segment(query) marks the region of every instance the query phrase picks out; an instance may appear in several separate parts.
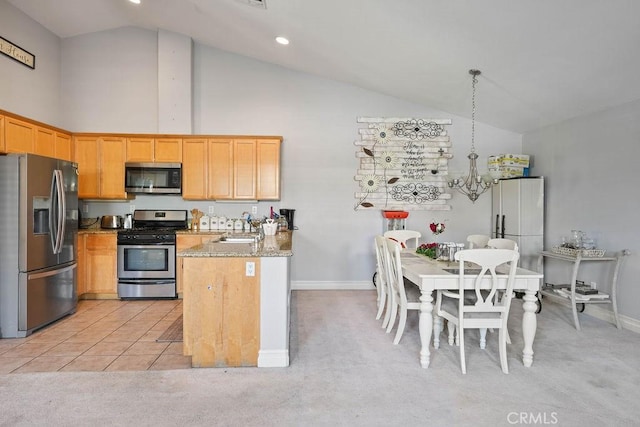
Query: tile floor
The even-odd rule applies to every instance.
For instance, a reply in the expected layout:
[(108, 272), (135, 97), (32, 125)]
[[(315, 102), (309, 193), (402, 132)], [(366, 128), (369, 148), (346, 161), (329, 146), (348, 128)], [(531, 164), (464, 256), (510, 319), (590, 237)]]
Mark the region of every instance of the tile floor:
[(109, 300), (79, 300), (77, 312), (24, 338), (10, 339), (0, 339), (0, 374), (11, 373), (66, 371), (108, 371), (184, 369), (191, 368), (191, 357), (182, 355), (182, 342), (156, 342), (157, 338), (182, 314), (182, 300), (147, 300), (131, 301)]

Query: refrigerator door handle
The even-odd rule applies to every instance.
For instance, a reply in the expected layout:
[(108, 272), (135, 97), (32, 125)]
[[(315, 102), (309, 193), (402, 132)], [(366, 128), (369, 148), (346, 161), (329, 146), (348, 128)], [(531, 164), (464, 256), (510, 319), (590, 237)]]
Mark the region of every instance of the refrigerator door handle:
[(60, 231), (58, 241), (58, 253), (61, 253), (66, 233), (66, 193), (64, 187), (64, 178), (62, 170), (57, 169), (56, 173), (58, 177), (57, 181), (58, 185), (58, 196), (61, 201), (59, 205), (60, 209), (58, 217), (59, 219), (59, 229)]
[(61, 269), (53, 270), (44, 272), (36, 273), (30, 273), (28, 276), (28, 280), (32, 280), (37, 279), (53, 276), (59, 275), (61, 273), (72, 270), (77, 268), (77, 263), (74, 263), (74, 264)]
[(62, 184), (62, 172), (59, 170), (54, 170), (53, 172), (50, 198), (51, 202), (52, 215), (50, 215), (50, 233), (52, 244), (53, 253), (58, 254), (61, 252), (65, 226), (64, 221), (65, 208), (64, 191)]
[(49, 212), (50, 210), (49, 219), (49, 234), (53, 253), (56, 254), (57, 242), (57, 236), (58, 232), (57, 228), (58, 222), (55, 214), (57, 211), (57, 195), (56, 197), (57, 190), (56, 175), (56, 171), (54, 170), (52, 175), (51, 182), (50, 196), (49, 201), (50, 205)]
[(503, 215), (502, 218), (502, 224), (501, 229), (502, 229), (500, 238), (504, 238), (505, 234), (505, 215)]
[(496, 215), (495, 226), (495, 237), (498, 238), (500, 233), (499, 230), (499, 219), (500, 215), (498, 214)]

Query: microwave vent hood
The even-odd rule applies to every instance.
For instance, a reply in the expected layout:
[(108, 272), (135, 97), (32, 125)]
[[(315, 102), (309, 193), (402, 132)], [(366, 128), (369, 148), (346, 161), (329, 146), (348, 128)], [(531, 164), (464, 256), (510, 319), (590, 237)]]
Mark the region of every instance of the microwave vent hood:
[(125, 164), (125, 190), (127, 193), (140, 194), (182, 194), (182, 167), (181, 163), (152, 163), (148, 162), (142, 163), (134, 163), (130, 162)]

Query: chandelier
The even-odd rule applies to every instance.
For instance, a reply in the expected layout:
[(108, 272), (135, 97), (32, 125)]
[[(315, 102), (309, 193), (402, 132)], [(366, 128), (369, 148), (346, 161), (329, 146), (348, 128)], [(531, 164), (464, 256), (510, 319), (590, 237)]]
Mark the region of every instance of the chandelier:
[(448, 181), (448, 187), (455, 189), (464, 194), (473, 202), (477, 200), (481, 194), (488, 190), (494, 184), (499, 183), (497, 178), (486, 180), (478, 173), (476, 161), (478, 156), (475, 152), (475, 113), (476, 109), (475, 102), (475, 96), (477, 77), (482, 72), (478, 70), (472, 69), (468, 71), (472, 78), (472, 107), (471, 146), (471, 152), (467, 157), (469, 160), (469, 172), (467, 176), (463, 178), (454, 178)]

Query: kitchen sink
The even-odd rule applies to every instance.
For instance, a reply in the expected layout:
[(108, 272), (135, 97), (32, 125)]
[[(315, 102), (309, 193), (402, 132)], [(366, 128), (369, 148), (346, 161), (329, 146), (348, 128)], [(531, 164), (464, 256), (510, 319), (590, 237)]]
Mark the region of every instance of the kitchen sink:
[(253, 243), (259, 240), (259, 234), (255, 233), (235, 233), (233, 234), (229, 234), (223, 235), (220, 239), (220, 243)]

